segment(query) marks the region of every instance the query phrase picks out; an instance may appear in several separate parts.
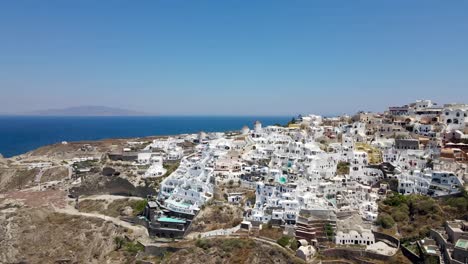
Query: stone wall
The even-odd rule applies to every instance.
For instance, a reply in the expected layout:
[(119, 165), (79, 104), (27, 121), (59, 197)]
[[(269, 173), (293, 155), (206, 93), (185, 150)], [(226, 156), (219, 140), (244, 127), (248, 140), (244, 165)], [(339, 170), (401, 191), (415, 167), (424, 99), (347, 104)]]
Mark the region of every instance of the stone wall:
[(444, 260), (446, 263), (455, 264), (463, 264), (462, 262), (452, 259), (451, 255), (450, 254), (449, 247), (448, 243), (445, 239), (440, 233), (435, 230), (431, 229), (430, 232), (430, 237), (435, 240), (437, 245), (438, 245), (440, 250), (443, 255)]
[(256, 182), (251, 182), (243, 180), (241, 180), (241, 187), (249, 189), (254, 189), (255, 191), (256, 186)]
[(363, 250), (348, 248), (334, 248), (330, 249), (322, 250), (322, 254), (328, 257), (332, 257), (339, 258), (354, 260), (360, 263), (363, 261), (362, 258), (374, 259), (378, 260), (385, 261), (391, 258), (393, 256), (384, 255), (376, 253)]
[(397, 238), (390, 235), (375, 231), (372, 231), (375, 237), (376, 241), (380, 241), (385, 242), (387, 241), (391, 243), (397, 248), (401, 247), (400, 246), (400, 240)]
[(404, 246), (402, 244), (400, 248), (404, 256), (408, 258), (411, 262), (415, 263), (419, 263), (422, 262), (422, 258), (414, 253), (410, 250)]

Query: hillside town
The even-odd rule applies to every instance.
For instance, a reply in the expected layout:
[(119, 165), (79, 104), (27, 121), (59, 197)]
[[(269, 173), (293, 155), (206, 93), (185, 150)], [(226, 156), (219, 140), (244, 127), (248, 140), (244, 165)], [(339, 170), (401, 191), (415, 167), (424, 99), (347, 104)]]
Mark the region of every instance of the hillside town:
[[(299, 115), (285, 126), (264, 126), (258, 121), (250, 128), (246, 126), (237, 132), (219, 133), (201, 133), (180, 138), (156, 139), (137, 156), (145, 155), (152, 165), (145, 175), (161, 175), (165, 173), (160, 160), (169, 162), (180, 157), (180, 166), (161, 182), (157, 196), (147, 207), (146, 219), (151, 234), (158, 237), (183, 238), (190, 230), (190, 223), (204, 206), (215, 198), (215, 187), (238, 185), (241, 189), (254, 191), (255, 198), (243, 204), (244, 215), (238, 229), (250, 232), (267, 224), (276, 227), (300, 242), (298, 253), (306, 260), (313, 257), (317, 249), (328, 247), (330, 242), (336, 246), (359, 245), (364, 249), (377, 254), (393, 254), (396, 250), (396, 243), (385, 243), (375, 224), (379, 216), (379, 201), (393, 190), (403, 195), (418, 194), (439, 198), (460, 195), (464, 190), (468, 175), (468, 104), (451, 104), (439, 105), (429, 100), (419, 100), (407, 105), (389, 108), (383, 113), (360, 112), (353, 116), (343, 116), (330, 118), (314, 115)], [(196, 143), (192, 153), (182, 157), (178, 144), (185, 141)], [(464, 245), (463, 253), (456, 255), (446, 254), (455, 263), (466, 263), (468, 256), (468, 248)], [(248, 191), (229, 194), (228, 198), (229, 203), (239, 203)], [(467, 237), (460, 237), (458, 241), (452, 241), (453, 245), (465, 244)], [(466, 218), (463, 224), (464, 235), (468, 234)]]
[[(360, 263), (383, 262), (401, 257), (414, 263), (434, 259), (440, 263), (468, 263), (468, 217), (466, 204), (455, 205), (459, 219), (437, 218), (438, 224), (430, 223), (424, 231), (397, 225), (403, 221), (417, 221), (419, 215), (434, 215), (440, 206), (430, 204), (428, 213), (419, 208), (420, 202), (426, 205), (431, 201), (449, 201), (466, 198), (468, 175), (468, 104), (437, 104), (430, 100), (419, 100), (407, 105), (390, 107), (381, 113), (359, 112), (351, 116), (325, 117), (312, 114), (297, 115), (286, 124), (264, 126), (259, 121), (235, 131), (175, 135), (149, 139), (122, 140), (111, 149), (100, 151), (91, 144), (81, 144), (80, 155), (60, 155), (41, 161), (28, 161), (29, 170), (37, 170), (33, 181), (24, 188), (36, 188), (41, 192), (58, 189), (66, 192), (69, 205), (74, 206), (74, 213), (83, 212), (86, 199), (89, 205), (92, 195), (119, 195), (141, 197), (142, 206), (132, 214), (128, 206), (121, 210), (128, 212), (118, 220), (147, 229), (147, 237), (138, 241), (145, 247), (144, 254), (151, 255), (151, 248), (158, 245), (180, 241), (196, 240), (197, 247), (204, 248), (210, 239), (229, 238), (248, 238), (282, 247), (300, 261), (309, 262), (346, 259)], [(60, 161), (67, 169), (65, 178), (46, 182), (40, 178)], [(13, 162), (25, 164), (27, 158), (19, 157)], [(57, 147), (68, 148), (72, 143), (63, 142)], [(415, 236), (404, 236), (415, 231), (419, 233)], [(88, 209), (95, 214), (100, 212), (96, 209)], [(400, 210), (408, 210), (402, 217)]]

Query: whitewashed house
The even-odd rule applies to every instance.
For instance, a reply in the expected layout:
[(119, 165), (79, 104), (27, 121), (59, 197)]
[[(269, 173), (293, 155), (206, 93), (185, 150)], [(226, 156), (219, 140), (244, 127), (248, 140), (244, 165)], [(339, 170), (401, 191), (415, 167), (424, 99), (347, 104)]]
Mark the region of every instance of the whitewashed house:
[(347, 245), (367, 245), (365, 246), (371, 245), (375, 243), (375, 237), (373, 233), (369, 230), (360, 230), (358, 231), (354, 230), (353, 230), (346, 231), (339, 231), (336, 233), (335, 242), (336, 244)]

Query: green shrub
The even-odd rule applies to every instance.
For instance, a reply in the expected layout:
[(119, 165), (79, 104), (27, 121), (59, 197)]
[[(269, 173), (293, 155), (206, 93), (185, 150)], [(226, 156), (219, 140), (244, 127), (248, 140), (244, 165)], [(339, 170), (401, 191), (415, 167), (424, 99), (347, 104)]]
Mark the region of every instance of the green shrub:
[(386, 229), (388, 229), (394, 226), (395, 222), (393, 218), (389, 215), (384, 213), (381, 213), (378, 217), (376, 223)]
[(207, 239), (197, 239), (197, 241), (195, 243), (196, 246), (203, 249), (204, 250), (206, 250), (212, 247), (212, 246), (209, 240)]
[(114, 242), (116, 246), (116, 250), (120, 250), (122, 249), (128, 252), (133, 254), (137, 254), (139, 252), (144, 250), (144, 246), (138, 242), (136, 241), (130, 241), (123, 237), (122, 237), (119, 236), (114, 238)]
[(384, 204), (391, 206), (399, 206), (403, 204), (407, 204), (408, 200), (407, 196), (398, 193), (394, 193), (392, 196), (388, 197), (384, 200)]
[(412, 206), (412, 213), (418, 213), (421, 215), (426, 215), (436, 210), (436, 202), (432, 199), (424, 197), (425, 198), (419, 198), (414, 199), (410, 205)]
[(281, 238), (277, 240), (277, 243), (283, 247), (287, 247), (289, 245), (291, 238), (292, 237), (286, 236), (282, 236)]
[(116, 246), (116, 250), (118, 250), (122, 248), (122, 247), (125, 243), (125, 239), (122, 237), (115, 237), (114, 240), (114, 242)]
[(422, 239), (429, 236), (430, 232), (430, 227), (428, 226), (422, 226), (424, 227), (420, 228), (419, 233), (419, 238)]
[(328, 238), (331, 239), (332, 239), (333, 235), (334, 235), (334, 231), (332, 225), (328, 224), (326, 224), (325, 227), (325, 232)]
[(295, 251), (298, 249), (298, 241), (294, 238), (292, 238), (290, 242), (290, 248)]
[(248, 241), (239, 239), (225, 239), (227, 240), (223, 240), (221, 244), (221, 249), (226, 252), (230, 252), (235, 249), (245, 248), (249, 248), (253, 247), (254, 242), (250, 240), (250, 244)]
[(408, 214), (409, 214), (408, 208), (406, 205), (402, 205), (402, 206), (395, 208), (392, 211), (392, 217), (395, 221), (400, 222), (405, 221), (409, 218)]
[(229, 239), (197, 239), (195, 243), (195, 247), (196, 246), (203, 249), (203, 250), (207, 250), (214, 247), (219, 247), (223, 252), (228, 253), (229, 253), (236, 249), (252, 248), (255, 246), (255, 242), (251, 240), (239, 239), (231, 238)]
[(147, 204), (147, 200), (145, 199), (146, 200), (141, 200), (134, 203), (132, 207), (133, 211), (138, 213), (143, 212), (143, 211), (145, 208)]
[(127, 242), (125, 245), (124, 249), (128, 252), (134, 254), (135, 254), (141, 251), (144, 251), (144, 246), (138, 242)]
[(464, 197), (458, 197), (456, 198), (449, 198), (444, 202), (448, 205), (452, 207), (456, 208), (461, 211), (468, 211), (468, 199), (467, 199)]

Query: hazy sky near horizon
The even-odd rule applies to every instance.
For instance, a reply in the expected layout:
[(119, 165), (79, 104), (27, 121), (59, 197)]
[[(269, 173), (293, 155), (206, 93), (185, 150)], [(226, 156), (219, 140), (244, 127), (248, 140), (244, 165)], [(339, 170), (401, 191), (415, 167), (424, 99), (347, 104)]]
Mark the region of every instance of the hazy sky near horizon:
[(300, 113), (338, 114), (366, 110), (383, 111), (387, 106), (405, 104), (421, 98), (432, 99), (439, 103), (460, 102), (468, 103), (468, 1), (401, 0), (367, 1), (252, 0), (140, 1), (53, 1), (0, 1), (0, 113), (13, 113), (44, 109), (86, 105), (98, 105), (118, 107), (158, 114), (228, 115), (290, 115)]

